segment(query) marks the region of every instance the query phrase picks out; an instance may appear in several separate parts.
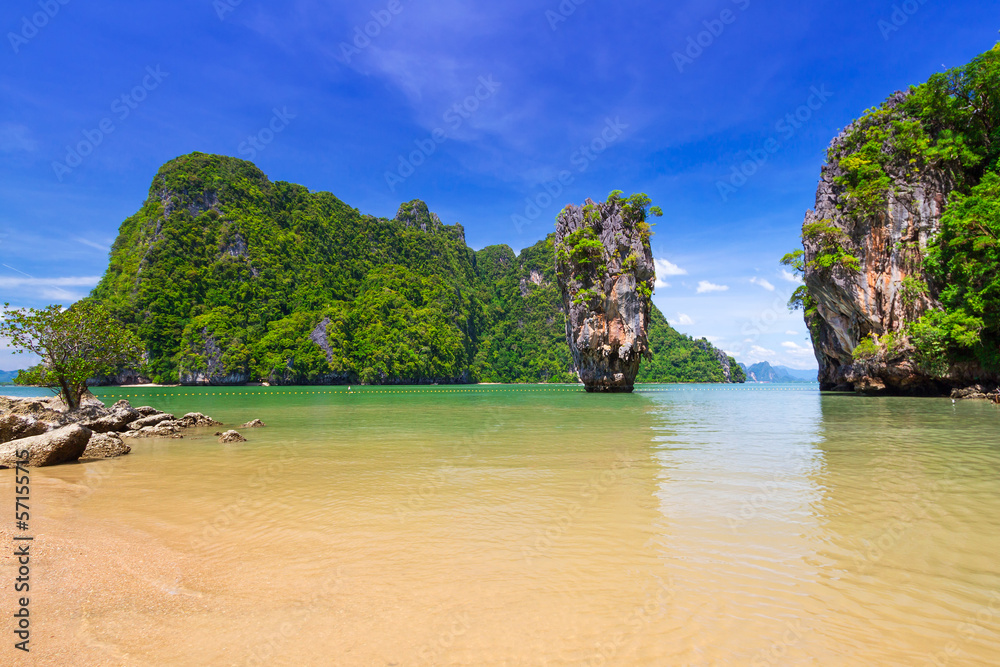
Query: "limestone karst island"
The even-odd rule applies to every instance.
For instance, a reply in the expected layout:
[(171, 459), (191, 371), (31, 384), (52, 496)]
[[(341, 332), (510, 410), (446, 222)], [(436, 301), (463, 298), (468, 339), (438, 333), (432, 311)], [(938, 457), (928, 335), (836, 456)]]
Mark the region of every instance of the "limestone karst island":
[(994, 8), (976, 2), (629, 4), (566, 3), (248, 2), (232, 0), (165, 6), (37, 0), (0, 10), (8, 50), (0, 80), (0, 426), (0, 665), (628, 666), (677, 665), (1000, 665), (1000, 112), (1000, 28)]

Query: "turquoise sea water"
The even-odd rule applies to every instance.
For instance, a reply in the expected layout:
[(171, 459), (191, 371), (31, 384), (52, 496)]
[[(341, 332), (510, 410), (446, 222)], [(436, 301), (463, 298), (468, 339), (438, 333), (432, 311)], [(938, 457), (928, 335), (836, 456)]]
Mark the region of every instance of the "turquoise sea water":
[[(631, 395), (591, 395), (574, 386), (371, 387), (102, 389), (96, 392), (109, 404), (122, 397), (178, 414), (200, 410), (233, 427), (259, 417), (268, 427), (243, 431), (248, 443), (221, 446), (208, 428), (178, 440), (135, 441), (132, 455), (114, 461), (39, 469), (56, 499), (60, 489), (89, 489), (73, 506), (74, 527), (137, 542), (151, 571), (168, 571), (180, 595), (154, 591), (148, 603), (122, 606), (121, 600), (67, 597), (49, 610), (65, 622), (53, 631), (71, 639), (85, 605), (88, 633), (110, 655), (127, 655), (141, 663), (407, 665), (997, 664), (1000, 660), (1000, 409), (986, 402), (823, 395), (813, 385), (646, 385)], [(294, 620), (268, 644), (283, 619)]]

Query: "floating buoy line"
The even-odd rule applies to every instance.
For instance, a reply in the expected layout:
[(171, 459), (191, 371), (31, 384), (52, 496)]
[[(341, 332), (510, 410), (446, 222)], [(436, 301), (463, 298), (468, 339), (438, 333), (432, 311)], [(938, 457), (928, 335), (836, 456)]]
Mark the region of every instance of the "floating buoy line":
[[(243, 391), (184, 391), (164, 393), (147, 392), (120, 394), (105, 394), (99, 390), (94, 393), (104, 398), (142, 398), (190, 396), (194, 397), (217, 396), (261, 397), (266, 396), (297, 396), (333, 395), (406, 394), (412, 393), (429, 394), (467, 393), (472, 394), (546, 392), (563, 392), (586, 393), (582, 386), (564, 387), (543, 387), (519, 385), (502, 387), (446, 388), (394, 389), (358, 388), (334, 390), (295, 391), (285, 390)], [(815, 386), (797, 387), (757, 387), (737, 386), (701, 387), (672, 386), (662, 387), (636, 388), (633, 393), (639, 394), (665, 392), (710, 392), (727, 391), (734, 392), (819, 391)]]

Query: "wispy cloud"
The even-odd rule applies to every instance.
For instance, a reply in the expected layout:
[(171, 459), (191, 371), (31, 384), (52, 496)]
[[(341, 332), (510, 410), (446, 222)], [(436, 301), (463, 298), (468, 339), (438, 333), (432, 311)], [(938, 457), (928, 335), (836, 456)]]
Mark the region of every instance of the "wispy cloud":
[(693, 325), (695, 322), (691, 317), (686, 314), (678, 313), (677, 319), (677, 323), (681, 325)]
[(35, 151), (37, 147), (37, 143), (31, 135), (30, 129), (23, 125), (8, 123), (0, 123), (0, 153), (29, 152)]
[(0, 288), (5, 288), (12, 289), (26, 287), (94, 287), (100, 280), (100, 276), (88, 276), (86, 277), (37, 278), (29, 277), (25, 278), (15, 277), (0, 277)]
[(767, 280), (763, 278), (755, 277), (750, 278), (750, 282), (763, 288), (768, 291), (775, 291), (775, 286)]
[(781, 346), (790, 354), (797, 356), (806, 356), (814, 354), (811, 348), (803, 346), (791, 341), (781, 342)]
[(99, 250), (106, 252), (110, 250), (110, 247), (107, 245), (85, 239), (79, 237), (75, 237), (74, 240), (79, 243), (86, 246)]
[(800, 284), (803, 282), (800, 276), (797, 274), (784, 269), (781, 269), (782, 278), (789, 282)]
[(715, 284), (704, 280), (698, 282), (697, 293), (704, 293), (728, 291), (730, 286)]

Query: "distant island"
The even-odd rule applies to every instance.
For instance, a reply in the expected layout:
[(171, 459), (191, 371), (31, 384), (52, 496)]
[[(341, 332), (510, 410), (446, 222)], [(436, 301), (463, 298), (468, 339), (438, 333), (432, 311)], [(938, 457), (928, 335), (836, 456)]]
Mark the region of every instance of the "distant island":
[(740, 366), (745, 373), (747, 382), (775, 383), (812, 383), (817, 382), (817, 371), (793, 369), (781, 365), (773, 366), (766, 361), (747, 366), (741, 363)]
[[(552, 383), (578, 382), (567, 340), (566, 317), (556, 279), (554, 233), (517, 254), (506, 244), (471, 250), (461, 225), (446, 225), (419, 199), (402, 204), (394, 220), (365, 215), (328, 192), (312, 192), (302, 185), (270, 181), (254, 164), (230, 157), (195, 153), (170, 160), (156, 174), (142, 209), (121, 224), (106, 273), (90, 296), (137, 334), (145, 348), (146, 366), (99, 379), (105, 384), (237, 385), (255, 381), (278, 385), (356, 384)], [(648, 342), (651, 359), (642, 363), (636, 382), (742, 382), (745, 376), (736, 361), (707, 342), (677, 333), (654, 305), (649, 318)]]

